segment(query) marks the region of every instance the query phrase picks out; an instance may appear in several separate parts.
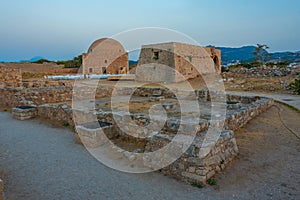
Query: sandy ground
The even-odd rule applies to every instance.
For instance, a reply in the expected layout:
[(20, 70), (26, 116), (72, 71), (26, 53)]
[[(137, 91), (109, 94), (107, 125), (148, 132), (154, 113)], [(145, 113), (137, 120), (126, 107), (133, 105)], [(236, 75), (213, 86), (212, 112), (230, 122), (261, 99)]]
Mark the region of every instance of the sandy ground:
[(300, 162), (300, 140), (287, 129), (284, 124), (290, 128), (294, 133), (300, 135), (299, 128), (300, 114), (281, 105), (277, 105), (248, 124), (236, 133), (237, 141), (240, 151), (238, 158), (223, 172), (216, 177), (217, 181), (217, 186), (208, 186), (201, 189), (165, 176), (159, 173), (139, 174), (128, 174), (116, 171), (106, 167), (94, 159), (82, 146), (74, 144), (74, 139), (71, 131), (67, 129), (57, 128), (36, 119), (27, 121), (18, 121), (13, 119), (9, 113), (0, 112), (0, 168), (4, 173), (0, 173), (5, 183), (6, 199), (300, 199), (300, 174), (299, 170)]
[[(276, 104), (268, 112), (261, 115), (239, 130), (235, 132), (240, 152), (238, 157), (218, 178), (218, 191), (227, 191), (229, 193), (234, 192), (237, 196), (250, 195), (254, 199), (300, 199), (300, 173), (299, 169), (300, 163), (300, 141), (292, 132), (296, 133), (300, 138), (300, 114), (282, 105)], [(285, 125), (291, 129), (291, 131), (286, 128)]]

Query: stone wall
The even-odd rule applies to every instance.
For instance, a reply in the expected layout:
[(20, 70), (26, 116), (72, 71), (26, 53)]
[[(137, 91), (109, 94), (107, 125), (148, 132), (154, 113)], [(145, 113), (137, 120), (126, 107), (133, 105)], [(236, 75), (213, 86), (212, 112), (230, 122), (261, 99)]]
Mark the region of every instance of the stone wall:
[(0, 88), (11, 87), (20, 87), (22, 84), (22, 79), (21, 70), (17, 68), (15, 68), (3, 66), (0, 63)]
[[(258, 115), (271, 107), (274, 103), (272, 99), (255, 97), (243, 97), (228, 95), (227, 97), (228, 101), (237, 101), (241, 106), (227, 112), (224, 128), (217, 141), (205, 141), (206, 132), (213, 122), (207, 119), (200, 119), (197, 128), (196, 136), (192, 144), (184, 154), (175, 162), (167, 167), (163, 168), (162, 172), (173, 177), (192, 183), (205, 185), (208, 179), (225, 168), (238, 154), (238, 148), (234, 135), (234, 131), (243, 126)], [(109, 124), (116, 130), (118, 126), (122, 127), (122, 131), (118, 131), (111, 134), (119, 138), (123, 138), (127, 141), (130, 141), (123, 131), (137, 134), (135, 138), (145, 137), (145, 135), (152, 135), (151, 132), (144, 132), (148, 129), (139, 128), (136, 124), (143, 126), (150, 120), (149, 117), (138, 114), (129, 116), (120, 113), (113, 116), (121, 119), (117, 126), (110, 112), (99, 112), (95, 113), (99, 121)], [(145, 152), (153, 152), (164, 147), (172, 141), (177, 132), (179, 126), (181, 126), (182, 120), (168, 119), (161, 131), (152, 136), (146, 138)], [(84, 129), (84, 138), (86, 143), (91, 144), (94, 148), (102, 144), (101, 135), (97, 130), (89, 129)], [(161, 161), (163, 155), (158, 155), (157, 159), (153, 157), (151, 163), (146, 163), (148, 168), (153, 166), (153, 160)], [(136, 156), (134, 152), (124, 152), (129, 160)], [(184, 124), (186, 134), (188, 134), (190, 129)], [(154, 121), (153, 126), (157, 123)], [(135, 123), (131, 123), (132, 119)]]
[(141, 52), (138, 65), (136, 69), (136, 80), (142, 82), (165, 82), (169, 83), (178, 82), (197, 77), (197, 76), (207, 74), (221, 73), (221, 52), (213, 48), (205, 48), (198, 46), (193, 45), (174, 42), (169, 43), (157, 44), (150, 45), (146, 45), (142, 46)]
[(46, 120), (52, 123), (52, 124), (74, 127), (73, 114), (71, 107), (65, 104), (45, 104), (37, 107), (38, 112), (37, 113), (38, 117)]
[(37, 116), (37, 108), (33, 106), (20, 106), (22, 107), (17, 107), (12, 109), (12, 114), (15, 119), (21, 120), (25, 120), (29, 119), (34, 118)]
[(16, 106), (29, 105), (39, 105), (49, 103), (56, 103), (67, 102), (72, 100), (72, 88), (63, 86), (64, 87), (60, 87), (38, 88), (4, 88), (0, 89), (0, 106), (5, 107), (9, 107), (11, 108)]
[(43, 88), (56, 87), (65, 86), (69, 87), (73, 87), (74, 81), (75, 80), (60, 80), (56, 81), (48, 80), (34, 80), (32, 81), (23, 81), (22, 87), (23, 86), (25, 88)]
[(0, 105), (1, 107), (10, 108), (21, 105), (21, 103), (24, 99), (25, 102), (25, 98), (20, 96), (19, 94), (21, 94), (18, 92), (22, 90), (19, 88), (0, 88)]
[[(180, 158), (170, 165), (162, 169), (162, 172), (167, 175), (171, 176), (184, 181), (197, 184), (206, 185), (207, 180), (225, 168), (238, 154), (238, 149), (234, 135), (233, 131), (228, 130), (222, 132), (219, 138), (215, 144), (211, 149), (208, 154), (203, 154), (201, 149), (205, 148), (205, 144), (201, 146), (203, 142), (203, 137), (197, 137), (194, 141), (189, 148)], [(147, 148), (151, 151), (159, 149), (168, 144), (171, 140), (166, 137), (161, 135), (157, 135), (148, 144)], [(203, 132), (203, 136), (206, 134)]]

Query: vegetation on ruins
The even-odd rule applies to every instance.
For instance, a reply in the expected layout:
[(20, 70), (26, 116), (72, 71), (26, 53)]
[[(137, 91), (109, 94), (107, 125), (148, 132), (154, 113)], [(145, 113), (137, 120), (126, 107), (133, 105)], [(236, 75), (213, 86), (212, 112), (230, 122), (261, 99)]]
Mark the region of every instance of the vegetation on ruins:
[(254, 52), (253, 53), (255, 57), (253, 63), (256, 67), (263, 67), (266, 63), (268, 61), (271, 59), (271, 54), (267, 53), (269, 52), (266, 50), (270, 48), (266, 45), (264, 44), (257, 44), (257, 46)]
[(216, 185), (217, 183), (216, 179), (212, 178), (211, 178), (207, 180), (207, 184), (208, 184), (212, 186), (212, 185)]
[(194, 187), (201, 188), (203, 188), (203, 185), (199, 184), (194, 183), (190, 184)]
[(293, 82), (288, 86), (292, 89), (292, 91), (293, 89), (296, 94), (300, 94), (300, 78), (296, 79), (295, 78), (294, 82)]

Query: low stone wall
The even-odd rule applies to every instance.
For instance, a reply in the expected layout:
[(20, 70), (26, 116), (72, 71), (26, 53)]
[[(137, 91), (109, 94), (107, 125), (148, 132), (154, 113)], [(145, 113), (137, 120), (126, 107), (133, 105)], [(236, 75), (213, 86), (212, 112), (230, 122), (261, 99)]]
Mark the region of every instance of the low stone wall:
[(48, 80), (35, 80), (33, 81), (24, 81), (22, 84), (23, 87), (28, 88), (41, 88), (58, 87), (65, 86), (69, 87), (73, 87), (74, 81), (72, 80), (60, 80), (56, 81)]
[(22, 77), (20, 69), (18, 69), (10, 67), (2, 66), (0, 63), (0, 86), (1, 88), (10, 87), (20, 87), (22, 84)]
[(45, 105), (41, 105), (37, 107), (38, 113), (37, 111), (37, 116), (50, 122), (57, 125), (63, 126), (67, 126), (74, 127), (73, 114), (71, 107), (65, 104), (54, 105), (46, 104)]
[(25, 120), (33, 118), (37, 116), (37, 108), (35, 107), (27, 106), (25, 107), (17, 107), (12, 109), (12, 114), (15, 119), (21, 120)]
[[(207, 180), (225, 168), (238, 154), (238, 149), (234, 135), (233, 131), (228, 130), (222, 132), (219, 138), (216, 143), (210, 150), (207, 154), (202, 154), (203, 150), (206, 146), (203, 144), (203, 138), (206, 133), (202, 132), (202, 137), (197, 137), (186, 152), (177, 160), (173, 163), (167, 167), (163, 168), (162, 171), (165, 174), (187, 182), (204, 185), (206, 185)], [(171, 139), (167, 139), (165, 135), (157, 135), (149, 142), (146, 148), (149, 151), (153, 151), (161, 148), (169, 143)]]
[(22, 87), (17, 88), (13, 87), (5, 88), (0, 89), (0, 106), (6, 107), (10, 107), (10, 108), (23, 105), (40, 105), (48, 103), (58, 103), (67, 102), (72, 100), (72, 87), (63, 86), (61, 87), (29, 88), (20, 88)]
[(24, 99), (25, 102), (25, 98), (18, 95), (18, 93), (21, 89), (19, 88), (15, 88), (12, 87), (8, 88), (0, 88), (0, 105), (1, 107), (5, 107), (12, 108), (21, 105), (21, 103)]
[(0, 178), (0, 200), (4, 200), (4, 184), (2, 180)]
[[(249, 97), (227, 96), (228, 100), (232, 101), (235, 100), (242, 104), (239, 108), (227, 111), (226, 119), (224, 125), (224, 129), (216, 141), (209, 141), (204, 143), (206, 132), (212, 123), (210, 120), (204, 119), (199, 119), (199, 125), (192, 130), (197, 130), (196, 136), (192, 144), (186, 152), (175, 162), (167, 167), (162, 169), (162, 172), (173, 177), (192, 183), (205, 185), (208, 179), (225, 168), (238, 154), (238, 146), (237, 146), (233, 131), (243, 126), (255, 117), (266, 110), (273, 105), (274, 101), (267, 98)], [(168, 119), (161, 130), (150, 137), (147, 135), (152, 135), (151, 130), (141, 128), (135, 124), (145, 125), (150, 120), (145, 116), (138, 114), (129, 116), (115, 113), (114, 117), (121, 118), (118, 120), (121, 124), (116, 124), (110, 112), (100, 112), (96, 114), (99, 121), (112, 124), (116, 131), (118, 126), (122, 127), (123, 131), (118, 130), (118, 131), (111, 135), (117, 136), (119, 138), (123, 138), (127, 141), (128, 139), (123, 132), (124, 131), (132, 133), (136, 133), (135, 137), (146, 137), (145, 152), (154, 152), (170, 143), (177, 132), (179, 126), (182, 126), (182, 121), (174, 119)], [(100, 146), (103, 142), (101, 139), (101, 134), (92, 129), (84, 129), (84, 139), (88, 138), (87, 143), (93, 145), (92, 147)], [(135, 153), (126, 152), (128, 160), (135, 158)], [(184, 130), (187, 135), (190, 131), (185, 124), (183, 124)], [(158, 163), (162, 160), (161, 155), (158, 155), (157, 159)], [(150, 168), (153, 162), (146, 165)], [(131, 124), (132, 119), (136, 123)]]
[[(240, 96), (242, 97), (234, 96), (228, 96), (228, 98), (232, 100), (233, 99), (239, 101), (243, 103), (249, 104), (249, 107), (246, 109), (242, 107), (242, 108), (234, 110), (227, 110), (227, 114), (224, 128), (227, 130), (236, 130), (242, 127), (255, 117), (264, 112), (274, 104), (274, 100), (272, 99), (267, 98), (251, 97), (246, 97)], [(250, 104), (251, 101), (255, 101), (251, 103)]]

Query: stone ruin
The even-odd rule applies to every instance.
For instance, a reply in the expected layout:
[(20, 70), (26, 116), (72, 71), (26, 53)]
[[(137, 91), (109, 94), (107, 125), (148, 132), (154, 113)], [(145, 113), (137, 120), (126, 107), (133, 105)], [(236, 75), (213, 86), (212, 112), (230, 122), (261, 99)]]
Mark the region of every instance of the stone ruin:
[[(205, 140), (205, 136), (210, 127), (219, 122), (211, 120), (210, 112), (212, 91), (203, 90), (189, 91), (176, 88), (177, 92), (186, 93), (187, 102), (192, 100), (188, 98), (192, 92), (197, 98), (191, 101), (197, 101), (203, 111), (200, 116), (193, 116), (193, 113), (180, 113), (178, 102), (173, 92), (165, 88), (145, 87), (125, 87), (121, 90), (123, 95), (133, 94), (130, 102), (133, 104), (129, 114), (119, 110), (115, 117), (121, 121), (121, 126), (128, 130), (122, 130), (116, 122), (109, 105), (112, 94), (114, 88), (102, 86), (96, 89), (95, 99), (93, 103), (96, 110), (92, 109), (87, 111), (72, 108), (71, 103), (73, 91), (73, 81), (33, 82), (22, 83), (18, 78), (12, 80), (8, 77), (19, 77), (18, 70), (5, 69), (0, 72), (1, 81), (5, 83), (5, 87), (0, 88), (0, 107), (13, 108), (13, 116), (21, 120), (28, 119), (35, 116), (53, 123), (62, 123), (76, 129), (75, 135), (77, 142), (81, 142), (89, 149), (96, 149), (103, 146), (104, 136), (124, 148), (118, 153), (122, 155), (121, 160), (126, 163), (134, 162), (140, 159), (140, 153), (154, 152), (170, 143), (174, 138), (180, 126), (183, 126), (184, 134), (195, 131), (195, 137), (191, 144), (173, 164), (164, 167), (160, 171), (175, 178), (192, 183), (205, 185), (207, 180), (225, 168), (238, 154), (238, 148), (233, 132), (274, 104), (272, 99), (257, 97), (244, 97), (227, 95), (225, 101), (228, 107), (224, 121), (224, 125), (219, 137), (211, 142)], [(147, 109), (154, 107), (165, 110), (168, 118), (158, 132), (145, 131), (137, 131), (136, 123), (145, 128), (150, 120)], [(152, 157), (152, 161), (144, 157), (143, 163), (148, 169), (155, 168), (161, 157)], [(95, 90), (86, 85), (82, 89), (83, 102)], [(158, 119), (154, 117), (154, 125), (159, 124), (160, 120), (158, 115)], [(74, 122), (74, 117), (76, 116), (84, 115), (81, 121), (80, 117)], [(194, 122), (197, 121), (196, 125), (190, 126), (189, 120)], [(127, 132), (137, 132), (137, 135), (128, 135)], [(123, 108), (122, 102), (119, 102), (118, 107)], [(179, 116), (186, 116), (185, 121)], [(166, 154), (166, 158), (174, 156)], [(209, 151), (203, 154), (208, 147)], [(24, 106), (35, 106), (33, 107), (22, 107)]]
[[(107, 138), (118, 146), (119, 145), (124, 149), (118, 149), (115, 153), (119, 154), (118, 158), (118, 162), (123, 162), (128, 166), (142, 163), (143, 167), (154, 169), (163, 162), (162, 159), (168, 159), (174, 155), (168, 153), (152, 157), (147, 161), (148, 158), (142, 154), (154, 152), (167, 146), (172, 142), (178, 133), (179, 127), (183, 127), (184, 133), (188, 135), (192, 132), (196, 132), (195, 137), (189, 148), (173, 163), (160, 170), (165, 174), (190, 183), (205, 185), (208, 179), (225, 168), (238, 154), (238, 148), (234, 134), (234, 131), (245, 125), (249, 121), (273, 105), (273, 99), (258, 97), (245, 97), (226, 95), (227, 107), (226, 117), (224, 121), (224, 125), (219, 137), (214, 141), (204, 139), (210, 127), (220, 122), (211, 119), (211, 113), (206, 109), (211, 103), (209, 98), (212, 94), (205, 90), (195, 91), (200, 108), (204, 110), (197, 119), (193, 113), (178, 113), (179, 106), (173, 93), (166, 89), (149, 88), (139, 87), (134, 93), (127, 88), (122, 91), (123, 95), (135, 94), (131, 98), (134, 107), (130, 110), (130, 114), (122, 112), (122, 102), (116, 105), (119, 109), (113, 113), (110, 107), (110, 101), (101, 99), (95, 100), (96, 111), (88, 112), (87, 111), (73, 110), (78, 122), (75, 126), (76, 134), (76, 141), (83, 144), (91, 151), (96, 151), (102, 147), (109, 148)], [(153, 131), (158, 127), (161, 120), (160, 116), (154, 116), (153, 127), (147, 128), (151, 120), (148, 114), (147, 108), (153, 108), (157, 103), (164, 108), (168, 116), (167, 120), (159, 131)], [(191, 121), (198, 122), (191, 126)], [(185, 93), (192, 93), (189, 91), (179, 91)], [(128, 133), (135, 133), (135, 135), (128, 135)], [(209, 151), (203, 154), (208, 147)], [(186, 99), (187, 102), (194, 100)], [(154, 93), (155, 101), (153, 101), (153, 95)]]
[(138, 64), (136, 71), (136, 81), (145, 82), (158, 82), (175, 83), (188, 80), (196, 77), (201, 75), (210, 74), (221, 74), (221, 51), (216, 49), (213, 47), (204, 47), (176, 42), (170, 42), (168, 43), (155, 44), (147, 45), (143, 45), (142, 47)]

